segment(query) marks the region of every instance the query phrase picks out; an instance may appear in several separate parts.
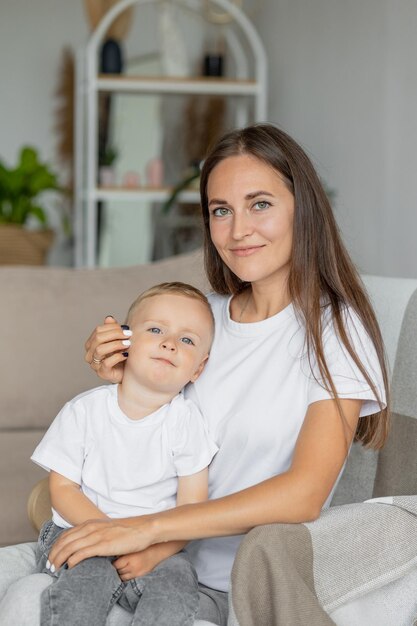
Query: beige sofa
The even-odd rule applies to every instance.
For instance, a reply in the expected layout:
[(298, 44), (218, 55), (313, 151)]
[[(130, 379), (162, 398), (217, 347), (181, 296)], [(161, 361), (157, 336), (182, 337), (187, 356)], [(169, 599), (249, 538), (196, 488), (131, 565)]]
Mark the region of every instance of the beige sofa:
[(167, 280), (181, 280), (206, 289), (201, 254), (195, 253), (150, 265), (124, 268), (74, 270), (65, 268), (0, 267), (0, 347), (0, 546), (35, 539), (36, 533), (28, 520), (26, 505), (31, 489), (45, 473), (30, 461), (30, 455), (57, 412), (67, 400), (83, 390), (101, 383), (84, 361), (84, 342), (95, 325), (109, 313), (122, 322), (128, 306), (138, 293), (153, 284)]
[[(153, 284), (167, 280), (183, 280), (207, 290), (201, 253), (197, 252), (156, 263), (128, 268), (92, 269), (0, 267), (0, 350), (0, 546), (35, 539), (36, 533), (29, 521), (26, 510), (28, 498), (33, 486), (46, 474), (29, 460), (32, 451), (55, 415), (67, 400), (83, 390), (97, 385), (99, 381), (84, 361), (84, 342), (92, 328), (109, 313), (122, 321), (129, 303), (142, 290)], [(417, 395), (416, 361), (411, 358), (416, 352), (409, 339), (400, 347), (403, 357), (396, 352), (405, 310), (408, 304), (408, 332), (417, 337), (417, 322), (412, 320), (417, 316), (416, 280), (373, 277), (365, 277), (365, 282), (373, 300), (383, 333), (391, 366), (397, 355), (394, 401), (394, 409), (405, 416), (399, 433), (395, 422), (395, 439), (413, 441), (417, 437)], [(354, 448), (346, 471), (334, 498), (334, 504), (361, 501), (372, 496), (378, 456), (361, 448)], [(396, 474), (389, 478), (381, 464), (391, 448), (387, 447), (381, 459), (379, 474), (384, 473), (386, 485), (380, 477), (376, 486), (378, 493), (405, 490), (412, 494), (407, 475), (402, 469), (412, 458), (404, 446), (403, 457), (397, 464)], [(417, 476), (417, 452), (413, 467)]]
[[(0, 267), (0, 344), (1, 348), (0, 371), (0, 545), (36, 539), (36, 533), (28, 520), (26, 509), (29, 495), (33, 487), (45, 474), (28, 459), (51, 421), (66, 400), (83, 390), (96, 385), (99, 381), (83, 360), (83, 344), (91, 329), (107, 314), (112, 314), (121, 321), (131, 300), (146, 287), (165, 280), (184, 280), (206, 289), (201, 254), (196, 253), (149, 265), (120, 269), (79, 270), (55, 268)], [(335, 495), (333, 504), (359, 502), (376, 495), (417, 494), (417, 280), (375, 277), (369, 276), (364, 279), (379, 318), (393, 374), (393, 427), (387, 446), (378, 454), (354, 446), (344, 474)], [(358, 605), (356, 599), (331, 613), (338, 626), (371, 624), (365, 615), (363, 602), (370, 602), (372, 616), (378, 604), (387, 620), (374, 622), (392, 625), (388, 611), (386, 586), (380, 591), (376, 581), (375, 590)], [(244, 568), (255, 571), (256, 555), (271, 554), (279, 536), (288, 531), (285, 524), (253, 530), (248, 536), (239, 552)], [(252, 622), (248, 617), (251, 612), (242, 600), (253, 604), (243, 580), (247, 574), (235, 567), (232, 600), (232, 624), (239, 626), (262, 626), (257, 615)], [(339, 518), (342, 507), (336, 507), (312, 525), (296, 525), (297, 532), (305, 533), (306, 527), (311, 535), (310, 545), (315, 546), (313, 538), (319, 536), (318, 546), (327, 558), (327, 541), (344, 549), (345, 537), (350, 527), (343, 527), (336, 537), (333, 524), (325, 543), (321, 538), (323, 524)], [(392, 600), (400, 596), (395, 585), (402, 584), (397, 569), (392, 576), (390, 608), (397, 613), (403, 609)], [(414, 589), (417, 582), (417, 568), (409, 563), (410, 584)], [(354, 539), (354, 544), (366, 545), (367, 538), (360, 532)], [(315, 575), (320, 574), (314, 552), (311, 564)], [(304, 565), (309, 554), (308, 550), (297, 550)], [(417, 513), (404, 513), (417, 524)], [(400, 626), (414, 622), (406, 616)], [(349, 521), (349, 507), (346, 516), (342, 513), (343, 522)], [(264, 535), (271, 532), (273, 536), (272, 542)], [(353, 563), (355, 573), (361, 570)], [(382, 510), (376, 508), (377, 519)], [(402, 503), (396, 513), (401, 515)], [(359, 597), (363, 591), (354, 591)]]

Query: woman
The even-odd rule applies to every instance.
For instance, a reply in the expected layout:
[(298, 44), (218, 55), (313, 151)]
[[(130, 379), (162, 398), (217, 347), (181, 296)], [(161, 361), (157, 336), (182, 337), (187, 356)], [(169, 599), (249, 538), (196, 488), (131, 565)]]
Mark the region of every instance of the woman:
[[(387, 378), (382, 341), (375, 317), (359, 278), (340, 239), (332, 211), (314, 168), (304, 152), (288, 135), (271, 125), (262, 124), (231, 132), (221, 139), (206, 159), (201, 173), (201, 198), (205, 230), (205, 259), (207, 274), (215, 293), (210, 298), (216, 322), (216, 336), (205, 373), (186, 393), (197, 402), (220, 449), (210, 467), (210, 500), (205, 503), (184, 506), (156, 515), (128, 519), (86, 523), (67, 532), (51, 551), (50, 560), (56, 568), (67, 562), (70, 567), (91, 556), (143, 551), (142, 574), (175, 550), (178, 540), (197, 540), (188, 547), (202, 584), (200, 618), (226, 625), (228, 580), (232, 563), (242, 535), (255, 526), (283, 522), (296, 523), (314, 520), (329, 502), (353, 439), (373, 448), (382, 447), (388, 431)], [(86, 359), (102, 378), (114, 382), (121, 380), (126, 353), (122, 329), (109, 317), (88, 339)]]

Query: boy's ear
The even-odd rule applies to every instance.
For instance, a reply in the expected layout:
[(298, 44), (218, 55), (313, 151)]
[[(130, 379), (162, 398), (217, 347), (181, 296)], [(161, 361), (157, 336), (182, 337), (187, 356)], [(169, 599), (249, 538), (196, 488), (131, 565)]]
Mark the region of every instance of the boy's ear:
[(192, 376), (190, 380), (190, 382), (194, 383), (198, 378), (202, 372), (206, 364), (209, 357), (209, 355), (206, 355), (206, 356), (202, 361), (198, 367), (196, 371)]

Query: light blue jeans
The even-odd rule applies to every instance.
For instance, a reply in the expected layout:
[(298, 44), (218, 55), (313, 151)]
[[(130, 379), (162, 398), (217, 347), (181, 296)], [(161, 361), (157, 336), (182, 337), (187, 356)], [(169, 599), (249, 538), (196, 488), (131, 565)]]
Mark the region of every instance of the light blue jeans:
[(50, 521), (44, 524), (40, 532), (38, 544), (38, 571), (51, 575), (54, 582), (41, 593), (41, 626), (49, 626), (53, 624), (103, 626), (113, 605), (118, 603), (132, 614), (130, 626), (148, 626), (153, 623), (162, 626), (193, 626), (199, 603), (197, 575), (187, 555), (183, 552), (176, 554), (160, 563), (147, 575), (123, 582), (112, 564), (113, 558), (103, 557), (95, 557), (84, 560), (74, 568), (69, 569), (65, 566), (52, 575), (45, 567), (51, 547), (64, 530)]
[[(33, 542), (0, 548), (0, 626), (40, 626), (40, 609), (41, 593), (53, 583), (51, 576), (41, 573), (37, 573), (36, 560), (37, 544)], [(194, 626), (211, 626), (215, 625), (226, 626), (227, 622), (227, 594), (199, 585), (199, 608)], [(106, 626), (129, 626), (133, 615), (116, 603), (111, 610), (106, 622)]]

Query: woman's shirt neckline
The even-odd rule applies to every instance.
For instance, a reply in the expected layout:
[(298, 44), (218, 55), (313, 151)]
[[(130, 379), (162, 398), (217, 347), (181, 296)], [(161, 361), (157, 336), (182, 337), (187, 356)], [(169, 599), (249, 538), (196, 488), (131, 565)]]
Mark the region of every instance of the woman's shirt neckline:
[(230, 313), (230, 307), (233, 295), (231, 295), (226, 297), (223, 313), (223, 320), (227, 329), (235, 334), (243, 336), (253, 336), (270, 332), (277, 328), (284, 321), (294, 314), (294, 308), (292, 303), (290, 303), (280, 311), (274, 315), (263, 320), (252, 322), (238, 322), (232, 319)]

